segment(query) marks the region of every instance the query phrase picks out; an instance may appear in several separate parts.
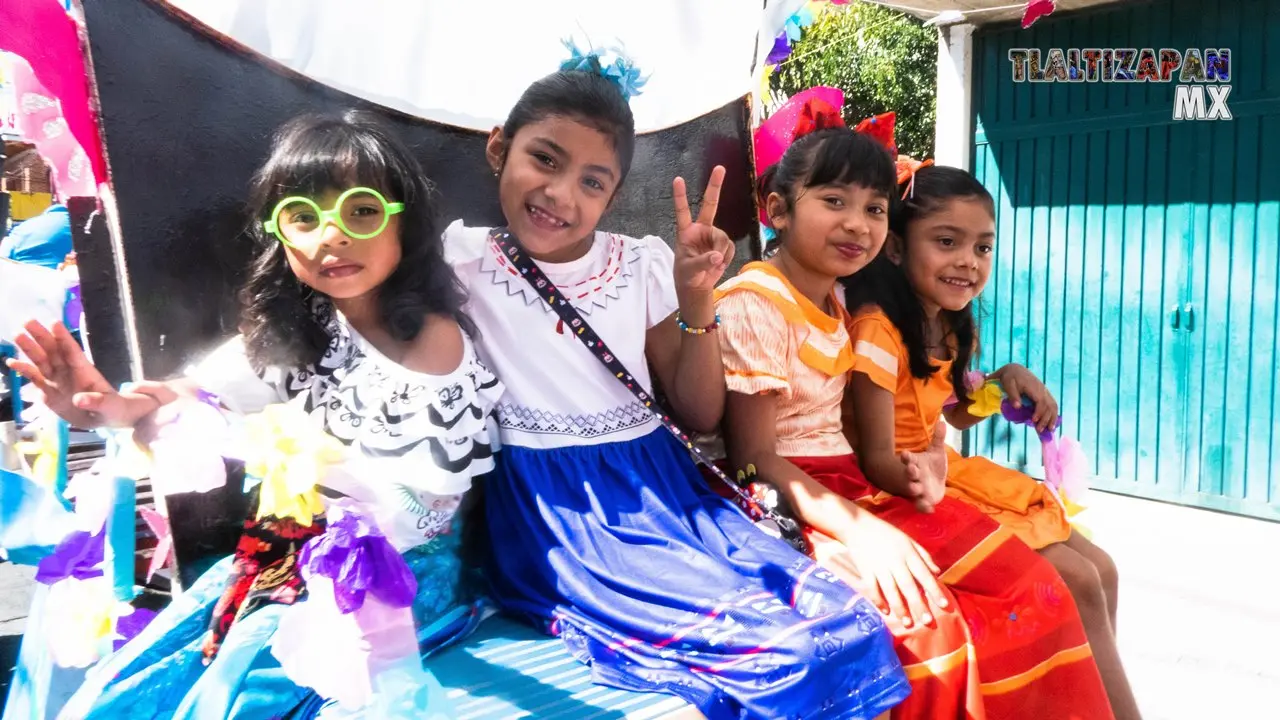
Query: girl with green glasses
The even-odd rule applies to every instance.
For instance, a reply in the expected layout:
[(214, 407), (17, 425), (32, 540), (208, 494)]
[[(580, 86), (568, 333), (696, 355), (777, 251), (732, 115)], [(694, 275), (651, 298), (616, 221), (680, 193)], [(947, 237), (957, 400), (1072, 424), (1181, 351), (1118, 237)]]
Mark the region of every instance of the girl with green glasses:
[[(324, 629), (304, 621), (318, 594), (306, 595), (308, 578), (325, 571), (310, 558), (380, 534), (392, 548), (386, 561), (399, 568), (398, 601), (371, 588), (368, 595), (410, 610), (423, 655), (461, 637), (486, 617), (482, 603), (462, 582), (460, 543), (472, 498), (472, 479), (494, 469), (494, 444), (487, 419), (503, 388), (474, 352), (458, 282), (444, 259), (428, 181), (408, 150), (384, 128), (355, 113), (338, 118), (304, 117), (285, 125), (253, 183), (250, 201), (257, 255), (242, 294), (241, 334), (222, 346), (181, 382), (141, 384), (128, 392), (115, 392), (59, 325), (49, 331), (32, 322), (20, 343), (31, 361), (15, 363), (47, 396), (49, 406), (78, 427), (135, 427), (142, 437), (158, 424), (156, 417), (204, 401), (238, 413), (253, 413), (268, 405), (288, 403), (346, 446), (344, 473), (321, 484), (347, 498), (308, 526), (291, 517), (256, 517), (257, 497), (237, 553), (216, 564), (133, 640), (95, 666), (63, 715), (76, 718), (325, 717), (354, 710), (370, 717), (454, 718), (443, 691), (410, 648), (389, 666), (374, 642), (368, 688), (341, 672), (307, 676), (272, 652), (285, 644), (331, 664), (353, 662)], [(351, 587), (338, 578), (319, 587)]]

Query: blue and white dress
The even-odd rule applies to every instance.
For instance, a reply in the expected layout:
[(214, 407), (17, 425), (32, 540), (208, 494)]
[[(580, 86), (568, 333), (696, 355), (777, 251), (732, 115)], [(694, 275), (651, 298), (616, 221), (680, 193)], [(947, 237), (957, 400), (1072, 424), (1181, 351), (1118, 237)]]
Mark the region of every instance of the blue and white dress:
[[(423, 657), (466, 635), (485, 617), (485, 603), (463, 590), (460, 550), (463, 513), (473, 479), (493, 470), (496, 436), (492, 410), (503, 386), (476, 356), (470, 339), (464, 336), (464, 356), (458, 368), (443, 376), (412, 372), (383, 356), (339, 315), (323, 304), (319, 309), (332, 341), (320, 363), (301, 371), (270, 370), (261, 377), (250, 369), (240, 337), (228, 342), (191, 372), (195, 380), (238, 412), (252, 413), (271, 403), (292, 402), (323, 421), (326, 431), (358, 452), (360, 474), (375, 481), (363, 484), (363, 500), (392, 544), (403, 553), (419, 584), (412, 610)], [(205, 572), (194, 586), (173, 601), (141, 634), (92, 669), (85, 683), (64, 709), (61, 717), (81, 719), (240, 718), (247, 720), (349, 716), (338, 705), (289, 680), (271, 653), (271, 638), (287, 605), (266, 605), (235, 622), (210, 666), (204, 666), (201, 647), (215, 606), (225, 587), (231, 564), (229, 557)], [(436, 685), (406, 717), (432, 717), (444, 692)]]
[[(903, 700), (910, 690), (880, 615), (870, 603), (784, 543), (761, 532), (734, 507), (707, 488), (689, 454), (569, 331), (498, 251), (485, 229), (454, 224), (446, 232), (446, 251), (470, 295), (469, 312), (479, 327), (479, 353), (507, 388), (496, 409), (503, 445), (497, 470), (486, 486), (487, 525), (492, 536), (491, 588), (501, 606), (527, 616), (561, 638), (599, 682), (624, 689), (669, 693), (685, 698), (709, 718), (872, 718)], [(538, 263), (626, 367), (649, 388), (645, 333), (677, 310), (672, 278), (673, 252), (660, 240), (599, 233), (586, 256), (564, 264)]]

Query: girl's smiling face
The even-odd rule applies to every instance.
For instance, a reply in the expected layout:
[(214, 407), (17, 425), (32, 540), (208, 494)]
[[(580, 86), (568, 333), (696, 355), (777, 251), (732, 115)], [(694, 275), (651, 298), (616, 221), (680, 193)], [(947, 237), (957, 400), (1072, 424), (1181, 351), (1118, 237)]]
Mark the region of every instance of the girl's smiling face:
[(797, 199), (788, 212), (786, 200), (778, 193), (772, 193), (766, 202), (772, 223), (778, 231), (787, 254), (815, 274), (833, 277), (844, 277), (858, 272), (880, 252), (888, 231), (888, 198), (881, 192), (857, 183), (834, 183), (792, 190)]
[(919, 219), (914, 220), (907, 229), (904, 248), (898, 238), (889, 244), (888, 257), (901, 267), (930, 315), (940, 310), (958, 311), (963, 309), (981, 293), (990, 275), (995, 241), (994, 219), (987, 204), (978, 198), (959, 198), (949, 200)]
[(521, 127), (510, 139), (498, 127), (491, 134), (487, 149), (488, 160), (499, 176), (500, 204), (510, 229), (532, 255), (542, 260), (562, 262), (578, 258), (588, 249), (598, 222), (608, 207), (621, 181), (622, 172), (611, 138), (593, 127), (568, 117), (553, 115)]

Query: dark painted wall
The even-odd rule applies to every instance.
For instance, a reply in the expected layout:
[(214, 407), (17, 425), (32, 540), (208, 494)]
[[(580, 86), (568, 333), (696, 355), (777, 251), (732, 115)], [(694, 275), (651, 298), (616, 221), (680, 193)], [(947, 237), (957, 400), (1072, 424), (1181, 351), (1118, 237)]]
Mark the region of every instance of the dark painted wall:
[[(235, 291), (249, 256), (241, 205), (252, 172), (265, 158), (272, 131), (283, 122), (300, 112), (358, 107), (377, 110), (417, 149), (441, 190), (445, 220), (461, 217), (473, 224), (500, 223), (494, 179), (483, 160), (483, 135), (406, 116), (308, 80), (208, 31), (155, 0), (83, 0), (113, 187), (117, 198), (124, 251), (145, 376), (163, 377), (177, 372), (196, 355), (236, 330)], [(672, 237), (671, 178), (680, 173), (699, 191), (714, 164), (724, 164), (729, 171), (717, 221), (731, 236), (746, 241), (757, 233), (751, 196), (750, 133), (745, 99), (682, 126), (639, 137), (633, 173), (603, 227), (631, 234), (657, 233)], [(85, 295), (90, 342), (96, 355), (117, 356), (124, 343), (123, 333), (93, 329), (113, 327), (107, 315), (120, 312), (118, 304), (91, 304)], [(115, 270), (110, 251), (88, 252), (78, 246), (85, 285), (113, 285)], [(744, 242), (738, 257), (749, 255)]]

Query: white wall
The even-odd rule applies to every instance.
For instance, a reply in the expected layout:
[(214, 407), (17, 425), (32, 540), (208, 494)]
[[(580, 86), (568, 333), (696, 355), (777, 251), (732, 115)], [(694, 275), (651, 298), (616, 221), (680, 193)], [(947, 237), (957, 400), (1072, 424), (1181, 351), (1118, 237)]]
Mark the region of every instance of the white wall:
[(959, 24), (940, 28), (937, 67), (937, 97), (935, 147), (935, 160), (937, 164), (969, 169), (973, 133), (972, 112), (973, 42), (974, 25)]

